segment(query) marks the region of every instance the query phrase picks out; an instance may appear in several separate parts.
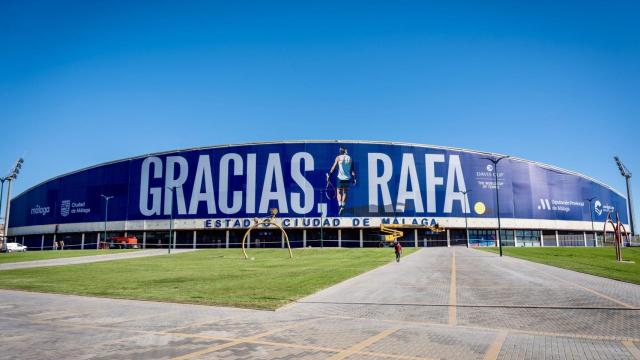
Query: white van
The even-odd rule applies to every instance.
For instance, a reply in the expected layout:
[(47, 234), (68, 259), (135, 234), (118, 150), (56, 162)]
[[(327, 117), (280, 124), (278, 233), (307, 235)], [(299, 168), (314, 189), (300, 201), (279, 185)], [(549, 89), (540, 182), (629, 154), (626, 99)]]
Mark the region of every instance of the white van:
[(27, 247), (22, 245), (23, 244), (12, 242), (14, 243), (6, 243), (2, 248), (2, 252), (23, 252), (27, 251)]

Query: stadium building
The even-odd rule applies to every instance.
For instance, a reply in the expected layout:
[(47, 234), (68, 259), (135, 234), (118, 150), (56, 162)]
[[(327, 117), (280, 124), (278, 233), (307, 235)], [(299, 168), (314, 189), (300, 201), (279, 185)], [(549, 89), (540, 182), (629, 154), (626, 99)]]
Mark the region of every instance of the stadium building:
[[(292, 247), (365, 247), (380, 246), (380, 224), (395, 224), (405, 233), (401, 240), (405, 246), (441, 246), (467, 244), (467, 230), (471, 246), (495, 245), (498, 235), (506, 246), (594, 246), (594, 233), (601, 233), (608, 214), (618, 214), (624, 225), (628, 223), (626, 198), (612, 188), (586, 176), (552, 166), (508, 156), (495, 163), (503, 155), (439, 146), (385, 142), (348, 141), (288, 141), (217, 146), (156, 153), (105, 163), (56, 177), (31, 188), (11, 199), (8, 239), (25, 244), (32, 250), (51, 249), (55, 240), (64, 240), (65, 248), (95, 248), (106, 238), (135, 235), (144, 248), (168, 247), (170, 228), (174, 229), (174, 245), (179, 248), (213, 248), (238, 247), (247, 228), (257, 218), (269, 216), (270, 209), (278, 208), (277, 219), (286, 230)], [(250, 247), (284, 247), (283, 237), (278, 229), (260, 228), (251, 232)], [(447, 230), (434, 233), (425, 227), (436, 223)], [(497, 233), (499, 219), (502, 231)]]

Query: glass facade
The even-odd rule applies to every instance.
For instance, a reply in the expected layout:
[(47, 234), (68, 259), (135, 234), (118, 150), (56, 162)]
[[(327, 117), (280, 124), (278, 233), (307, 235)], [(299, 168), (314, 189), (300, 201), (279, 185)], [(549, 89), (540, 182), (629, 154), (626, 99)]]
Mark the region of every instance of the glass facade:
[(418, 245), (424, 247), (428, 247), (447, 246), (447, 232), (445, 231), (435, 233), (430, 230), (426, 229), (418, 229)]
[(175, 248), (193, 248), (193, 231), (186, 231), (178, 230), (180, 231), (175, 231)]
[[(305, 246), (305, 232), (307, 247), (344, 247), (348, 248), (369, 247), (382, 247), (390, 245), (378, 228), (311, 228), (305, 229), (286, 229), (292, 249)], [(541, 246), (552, 247), (595, 247), (594, 232), (541, 230), (524, 230), (504, 229), (500, 231), (501, 246), (537, 247)], [(176, 230), (176, 248), (193, 248), (195, 235), (195, 248), (227, 248), (239, 248), (246, 229), (227, 230)], [(448, 229), (437, 234), (427, 229), (398, 228), (404, 235), (398, 239), (403, 247), (430, 247), (459, 246), (465, 246), (467, 241), (467, 233), (465, 229)], [(282, 232), (276, 228), (253, 229), (246, 245), (249, 248), (281, 248), (283, 244)], [(140, 248), (167, 248), (170, 244), (168, 231), (127, 231), (127, 237), (136, 236)], [(49, 250), (54, 249), (54, 234), (13, 236), (9, 239), (25, 244), (30, 250)], [(493, 229), (468, 229), (470, 247), (497, 246), (497, 231)], [(64, 241), (64, 250), (83, 249), (82, 233), (56, 233), (55, 238), (58, 242)], [(96, 249), (97, 241), (103, 241), (104, 232), (86, 232), (84, 236), (84, 249)], [(119, 231), (109, 231), (106, 236), (107, 240), (113, 237), (122, 237), (126, 233)], [(613, 234), (608, 232), (604, 246), (613, 245)], [(602, 246), (602, 234), (598, 234), (598, 246)]]
[[(82, 233), (66, 233), (64, 234), (57, 234), (56, 238), (59, 242), (59, 246), (64, 246), (62, 247), (66, 250), (81, 249), (82, 245)], [(64, 243), (60, 243), (61, 240)]]
[(470, 247), (495, 246), (497, 246), (497, 238), (496, 240), (497, 230), (479, 229), (469, 229), (469, 241)]
[(584, 233), (580, 232), (558, 231), (558, 242), (559, 246), (563, 247), (567, 247), (584, 246), (585, 242)]
[(341, 229), (341, 247), (347, 247), (351, 248), (360, 247), (360, 233), (359, 229)]
[(152, 248), (150, 249), (159, 248), (168, 248), (169, 244), (169, 231), (147, 231), (146, 234), (146, 248)]
[(516, 230), (517, 244), (519, 246), (528, 247), (532, 247), (541, 246), (540, 241), (540, 236), (541, 232), (537, 230)]
[(207, 230), (205, 231), (197, 231), (196, 236), (196, 247), (201, 248), (226, 248), (226, 230)]
[(466, 230), (464, 229), (450, 229), (450, 241), (452, 246), (456, 245), (462, 245), (466, 246), (467, 241), (466, 234)]
[(378, 229), (368, 228), (364, 228), (363, 231), (363, 247), (380, 247), (385, 246), (384, 236)]
[(338, 247), (338, 229), (317, 228), (312, 229), (306, 229), (307, 237), (307, 247)]
[(542, 235), (543, 239), (543, 246), (556, 246), (556, 235), (555, 231), (549, 231), (545, 230)]

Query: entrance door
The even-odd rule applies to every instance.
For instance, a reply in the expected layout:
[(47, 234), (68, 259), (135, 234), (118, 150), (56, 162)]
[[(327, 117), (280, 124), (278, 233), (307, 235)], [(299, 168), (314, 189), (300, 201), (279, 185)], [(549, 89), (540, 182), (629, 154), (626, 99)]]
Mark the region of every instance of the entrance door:
[(465, 248), (467, 244), (466, 231), (465, 229), (450, 229), (450, 242), (451, 246), (465, 246)]

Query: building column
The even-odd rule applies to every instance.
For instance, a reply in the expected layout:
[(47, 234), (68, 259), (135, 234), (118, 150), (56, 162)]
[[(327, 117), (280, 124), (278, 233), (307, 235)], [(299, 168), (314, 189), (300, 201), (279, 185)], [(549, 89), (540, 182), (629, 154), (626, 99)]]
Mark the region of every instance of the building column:
[(517, 247), (518, 246), (517, 239), (517, 230), (514, 229), (513, 231), (514, 243), (514, 247)]
[(81, 238), (81, 250), (84, 250), (85, 237), (85, 233), (82, 233)]
[(541, 245), (539, 246), (543, 247), (545, 246), (544, 243), (544, 239), (543, 230), (539, 230), (540, 232), (540, 243)]
[(22, 242), (21, 243), (24, 247), (24, 238), (25, 238), (23, 234), (22, 238)]
[(555, 233), (556, 247), (559, 247), (559, 237), (558, 230), (556, 230)]
[(285, 247), (285, 243), (284, 232), (281, 231), (281, 248), (284, 248)]
[(451, 230), (447, 229), (447, 247), (450, 247), (450, 231)]
[(196, 246), (197, 240), (197, 232), (195, 229), (193, 232), (193, 249), (196, 249), (197, 245)]
[(587, 237), (586, 232), (583, 232), (584, 242), (584, 246), (587, 247)]
[(251, 234), (249, 231), (249, 234), (247, 236), (247, 248), (251, 248)]
[(143, 231), (142, 242), (142, 248), (145, 249), (146, 249), (146, 231)]
[[(177, 245), (176, 243), (177, 237), (177, 231), (173, 230), (173, 237), (172, 241), (173, 245), (173, 249), (176, 249)], [(169, 244), (170, 246), (172, 245), (170, 244)]]
[(416, 229), (414, 229), (414, 247), (417, 248), (418, 248), (418, 230)]
[(341, 239), (342, 241), (341, 234), (341, 229), (339, 229), (338, 232), (338, 246), (340, 249), (341, 245)]
[(44, 250), (44, 246), (45, 236), (46, 235), (42, 234), (41, 241), (41, 251)]
[(225, 237), (225, 248), (229, 249), (229, 243), (230, 235), (229, 230), (226, 230)]
[(303, 231), (303, 248), (306, 248), (307, 246), (307, 235), (306, 237), (307, 233), (305, 228)]
[(96, 249), (99, 249), (100, 241), (100, 237), (101, 235), (100, 234), (102, 233), (98, 232), (97, 235), (96, 240), (97, 238)]
[(363, 248), (363, 229), (359, 229), (359, 242), (360, 248)]
[(57, 240), (57, 234), (54, 233), (53, 238), (53, 239), (54, 244)]

